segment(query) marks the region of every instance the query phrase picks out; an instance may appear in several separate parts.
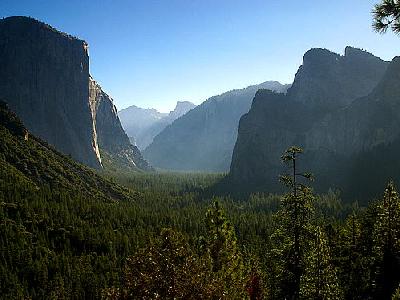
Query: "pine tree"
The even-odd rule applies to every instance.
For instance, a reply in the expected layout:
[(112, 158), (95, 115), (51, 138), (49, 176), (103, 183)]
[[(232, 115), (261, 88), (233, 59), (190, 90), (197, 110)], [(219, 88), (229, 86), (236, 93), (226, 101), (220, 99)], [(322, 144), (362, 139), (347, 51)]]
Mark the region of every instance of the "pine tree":
[(400, 285), (399, 285), (395, 292), (393, 294), (391, 299), (394, 300), (400, 300)]
[(243, 261), (237, 242), (236, 234), (233, 226), (226, 217), (225, 214), (218, 201), (215, 201), (212, 206), (206, 213), (206, 227), (207, 231), (206, 242), (207, 252), (211, 262), (211, 268), (215, 277), (222, 281), (223, 297), (233, 298), (241, 298), (240, 295), (244, 295), (245, 293), (246, 276), (245, 275)]
[(369, 293), (371, 284), (370, 267), (370, 255), (366, 255), (368, 247), (364, 244), (368, 241), (363, 240), (363, 233), (365, 236), (366, 233), (360, 218), (354, 211), (348, 217), (343, 225), (341, 226), (339, 236), (335, 245), (335, 256), (336, 263), (340, 271), (338, 275), (340, 279), (345, 299), (365, 299), (365, 295)]
[(325, 233), (319, 226), (316, 226), (313, 233), (313, 238), (311, 239), (310, 246), (306, 251), (304, 259), (304, 271), (301, 278), (300, 297), (302, 299), (329, 300), (338, 299), (342, 299), (341, 293), (336, 272), (336, 268), (332, 264), (330, 251)]
[(277, 219), (280, 224), (271, 238), (276, 247), (272, 252), (280, 265), (276, 270), (280, 283), (280, 287), (276, 296), (291, 299), (299, 299), (300, 295), (300, 282), (304, 267), (304, 252), (308, 247), (308, 243), (312, 228), (313, 206), (314, 196), (311, 188), (301, 183), (301, 179), (311, 180), (313, 176), (309, 173), (299, 173), (296, 164), (298, 157), (303, 151), (301, 148), (293, 146), (286, 150), (282, 157), (282, 161), (290, 166), (291, 173), (280, 176), (280, 180), (289, 188), (289, 192), (282, 197), (281, 208), (277, 215)]
[(385, 33), (389, 28), (394, 32), (398, 34), (400, 33), (400, 0), (384, 0), (380, 3), (375, 5), (373, 12), (373, 26), (374, 30), (381, 33)]
[(377, 206), (377, 219), (375, 225), (373, 237), (374, 245), (374, 262), (377, 274), (376, 281), (376, 294), (383, 299), (389, 299), (400, 280), (400, 199), (393, 182), (389, 182), (386, 188), (382, 199)]
[(388, 184), (385, 190), (382, 201), (378, 205), (378, 219), (376, 225), (375, 232), (378, 237), (379, 234), (379, 239), (377, 239), (377, 247), (381, 250), (385, 248), (389, 249), (391, 252), (400, 250), (400, 199), (394, 184), (392, 180)]

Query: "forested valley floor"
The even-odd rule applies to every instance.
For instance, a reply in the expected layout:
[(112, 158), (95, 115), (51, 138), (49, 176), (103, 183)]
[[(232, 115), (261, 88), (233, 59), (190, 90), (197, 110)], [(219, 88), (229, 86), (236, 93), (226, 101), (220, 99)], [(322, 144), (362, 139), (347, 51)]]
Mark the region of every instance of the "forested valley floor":
[[(39, 188), (11, 169), (2, 169), (0, 195), (1, 264), (0, 271), (2, 299), (31, 297), (35, 299), (94, 298), (124, 299), (131, 298), (150, 298), (170, 299), (174, 298), (281, 299), (293, 290), (293, 247), (291, 210), (282, 206), (282, 197), (278, 195), (251, 195), (247, 201), (233, 200), (229, 197), (214, 198), (204, 191), (223, 175), (189, 174), (145, 174), (127, 175), (105, 174), (109, 179), (135, 191), (135, 196), (120, 201), (99, 199), (74, 190), (44, 186)], [(400, 280), (398, 270), (400, 223), (400, 201), (393, 186), (389, 185), (384, 195), (365, 208), (341, 202), (339, 193), (331, 191), (324, 195), (315, 196), (304, 211), (301, 239), (302, 259), (301, 264), (300, 297), (304, 299), (390, 299)]]
[[(382, 186), (382, 196), (374, 200), (366, 207), (361, 207), (355, 202), (343, 202), (338, 191), (332, 191), (319, 195), (315, 194), (308, 183), (300, 184), (293, 181), (293, 177), (285, 176), (280, 179), (287, 185), (287, 192), (281, 195), (257, 194), (241, 199), (224, 196), (214, 196), (213, 186), (223, 178), (223, 174), (149, 173), (125, 173), (119, 170), (110, 170), (99, 174), (62, 155), (44, 142), (28, 133), (18, 118), (3, 105), (0, 109), (0, 221), (0, 298), (5, 299), (284, 299), (390, 299), (399, 295), (400, 270), (400, 200), (394, 183), (388, 181), (386, 188)], [(297, 148), (292, 148), (283, 156), (289, 162)], [(299, 174), (309, 179), (309, 174)]]

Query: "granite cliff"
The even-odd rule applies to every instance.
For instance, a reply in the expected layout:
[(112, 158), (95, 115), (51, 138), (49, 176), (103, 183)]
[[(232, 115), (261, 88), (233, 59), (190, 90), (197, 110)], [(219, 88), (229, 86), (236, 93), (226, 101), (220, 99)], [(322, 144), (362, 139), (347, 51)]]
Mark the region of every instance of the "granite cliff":
[(95, 130), (102, 160), (105, 165), (112, 164), (118, 167), (133, 169), (150, 170), (151, 168), (147, 162), (143, 158), (138, 148), (130, 143), (129, 139), (122, 127), (117, 112), (116, 108), (111, 97), (103, 91), (99, 84), (91, 77), (89, 79), (89, 100), (93, 117)]
[[(91, 167), (102, 168), (102, 161), (101, 152), (105, 152), (113, 156), (117, 153), (121, 153), (119, 146), (124, 145), (130, 154), (124, 152), (137, 167), (147, 165), (142, 159), (138, 150), (130, 145), (116, 115), (115, 109), (110, 98), (99, 92), (93, 90), (93, 83), (90, 78), (89, 67), (88, 43), (61, 32), (37, 20), (26, 17), (8, 17), (0, 21), (0, 96), (18, 116), (30, 131), (53, 146), (62, 153), (69, 155), (76, 160)], [(115, 142), (110, 139), (110, 133), (116, 136)], [(103, 148), (99, 150), (99, 141)]]
[(147, 147), (143, 153), (145, 157), (153, 166), (165, 169), (191, 171), (215, 171), (228, 171), (234, 145), (237, 135), (237, 130), (240, 117), (248, 111), (252, 100), (257, 90), (261, 88), (266, 88), (282, 92), (287, 91), (288, 85), (283, 85), (275, 81), (270, 81), (257, 85), (250, 86), (246, 88), (231, 91), (210, 98), (175, 121), (154, 138), (153, 142)]
[(62, 152), (70, 155), (78, 161), (97, 168), (101, 166), (101, 162), (88, 99), (89, 69), (88, 45), (83, 41), (57, 31), (49, 26), (30, 18), (22, 17), (11, 17), (0, 20), (0, 98), (4, 99), (32, 133), (45, 140)]
[[(344, 57), (322, 49), (312, 49), (304, 55), (304, 63), (297, 73), (294, 83), (285, 95), (262, 90), (256, 94), (249, 113), (243, 116), (240, 121), (238, 138), (235, 147), (229, 176), (227, 180), (230, 184), (244, 190), (277, 192), (281, 190), (277, 175), (285, 171), (279, 159), (283, 151), (291, 145), (299, 145), (306, 150), (299, 166), (313, 170), (317, 179), (315, 186), (320, 190), (325, 190), (331, 187), (340, 189), (350, 195), (350, 182), (357, 176), (350, 170), (359, 156), (377, 146), (393, 142), (398, 136), (398, 118), (396, 114), (399, 96), (398, 80), (400, 76), (394, 70), (399, 66), (396, 58), (390, 65), (369, 53), (347, 46)], [(360, 195), (352, 192), (355, 197)]]
[(329, 110), (345, 106), (352, 102), (356, 98), (364, 96), (374, 88), (385, 71), (387, 64), (377, 57), (365, 51), (347, 46), (343, 56), (325, 49), (315, 48), (308, 51), (303, 55), (303, 65), (300, 66), (292, 86), (288, 91), (288, 97), (294, 101), (302, 103), (309, 106), (322, 107)]

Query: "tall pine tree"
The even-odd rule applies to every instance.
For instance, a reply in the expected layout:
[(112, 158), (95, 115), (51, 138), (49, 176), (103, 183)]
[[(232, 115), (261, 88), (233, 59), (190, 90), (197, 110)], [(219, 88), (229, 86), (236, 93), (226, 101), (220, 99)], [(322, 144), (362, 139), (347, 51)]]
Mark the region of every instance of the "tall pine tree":
[(272, 237), (275, 248), (272, 252), (274, 258), (281, 265), (276, 268), (279, 283), (275, 294), (276, 298), (299, 299), (300, 295), (300, 282), (304, 269), (304, 252), (308, 247), (308, 240), (311, 233), (312, 226), (311, 221), (313, 214), (313, 205), (314, 197), (311, 188), (301, 183), (302, 178), (308, 180), (312, 179), (311, 173), (299, 173), (296, 163), (299, 155), (304, 151), (301, 148), (293, 146), (286, 150), (282, 157), (282, 161), (289, 165), (290, 173), (280, 176), (280, 180), (289, 189), (288, 193), (283, 196), (281, 202), (281, 208), (277, 215), (277, 219), (279, 223), (275, 232)]
[(396, 288), (398, 283), (400, 280), (400, 199), (393, 182), (389, 182), (386, 188), (382, 199), (377, 206), (377, 219), (375, 224), (373, 240), (374, 242), (374, 261), (376, 273), (376, 278), (375, 282), (376, 286), (376, 296), (382, 299), (390, 299), (390, 297)]
[(235, 231), (233, 226), (226, 217), (225, 214), (218, 201), (215, 201), (206, 214), (206, 227), (207, 231), (206, 244), (207, 254), (211, 262), (211, 268), (215, 278), (221, 282), (222, 293), (222, 297), (233, 298), (243, 298), (246, 293), (246, 277), (242, 256), (240, 252)]
[(300, 293), (300, 298), (303, 299), (326, 300), (338, 300), (343, 298), (339, 286), (336, 269), (333, 265), (330, 251), (327, 239), (325, 233), (320, 226), (316, 226), (313, 232), (313, 236), (311, 240), (310, 245), (306, 251), (304, 259), (304, 271), (301, 278)]

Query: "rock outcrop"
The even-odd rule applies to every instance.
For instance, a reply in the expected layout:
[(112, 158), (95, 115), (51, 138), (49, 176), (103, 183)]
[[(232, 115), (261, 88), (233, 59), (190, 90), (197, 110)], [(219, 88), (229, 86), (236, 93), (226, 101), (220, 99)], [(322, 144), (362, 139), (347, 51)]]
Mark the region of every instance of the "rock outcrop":
[(376, 86), (377, 82), (382, 76), (385, 71), (387, 64), (377, 57), (365, 51), (351, 47), (346, 47), (344, 56), (337, 54), (325, 49), (314, 48), (306, 52), (303, 58), (303, 65), (299, 68), (292, 86), (288, 91), (288, 97), (294, 101), (301, 102), (309, 106), (322, 107), (329, 110), (341, 107), (347, 105), (357, 98), (366, 95)]
[(118, 113), (121, 120), (122, 125), (129, 137), (130, 141), (140, 149), (142, 150), (152, 143), (154, 137), (160, 133), (161, 131), (175, 120), (197, 106), (188, 101), (178, 101), (174, 110), (168, 113), (161, 113), (154, 109), (146, 109), (140, 108), (134, 105), (122, 110)]
[[(112, 100), (90, 79), (89, 68), (88, 43), (61, 32), (43, 23), (29, 17), (10, 17), (0, 20), (0, 96), (18, 116), (30, 132), (44, 140), (61, 152), (70, 156), (80, 162), (94, 168), (102, 168), (101, 152), (106, 153), (108, 158), (124, 156), (131, 166), (146, 169), (148, 166), (136, 148), (131, 146), (120, 124)], [(104, 148), (99, 150), (99, 144)]]
[(89, 69), (88, 45), (83, 41), (57, 31), (49, 26), (30, 18), (22, 17), (11, 17), (0, 20), (0, 97), (7, 101), (11, 109), (18, 115), (25, 125), (32, 133), (45, 140), (62, 152), (70, 155), (78, 161), (96, 168), (101, 167), (101, 162), (88, 99)]
[[(240, 122), (238, 139), (236, 143), (228, 181), (230, 185), (242, 190), (276, 192), (281, 190), (277, 177), (285, 171), (280, 161), (280, 157), (284, 150), (293, 144), (303, 147), (306, 151), (299, 166), (313, 170), (317, 179), (315, 186), (320, 190), (336, 187), (350, 193), (349, 182), (353, 179), (347, 174), (354, 174), (349, 170), (357, 156), (364, 151), (368, 151), (379, 145), (393, 142), (398, 136), (399, 131), (396, 105), (400, 102), (398, 74), (393, 70), (397, 64), (395, 59), (390, 65), (369, 53), (347, 46), (344, 57), (325, 50), (319, 49), (310, 50), (304, 57), (304, 63), (298, 71), (293, 85), (288, 91), (286, 95), (273, 93), (269, 91), (259, 91), (255, 97), (249, 113), (243, 116)], [(385, 103), (397, 103), (391, 106)]]
[(154, 138), (153, 143), (142, 152), (145, 157), (152, 165), (163, 169), (193, 171), (221, 172), (228, 171), (231, 159), (233, 149), (237, 135), (237, 130), (240, 117), (248, 111), (252, 100), (257, 90), (261, 88), (266, 88), (281, 92), (285, 92), (288, 86), (275, 81), (270, 81), (258, 85), (250, 86), (244, 89), (235, 90), (216, 96), (210, 98), (175, 121)]
[(99, 84), (91, 78), (89, 80), (89, 100), (91, 106), (97, 140), (103, 160), (107, 161), (116, 164), (120, 167), (132, 169), (150, 170), (151, 168), (147, 162), (143, 158), (138, 148), (130, 143), (129, 139), (123, 129), (118, 116), (116, 108), (111, 97), (102, 90)]

